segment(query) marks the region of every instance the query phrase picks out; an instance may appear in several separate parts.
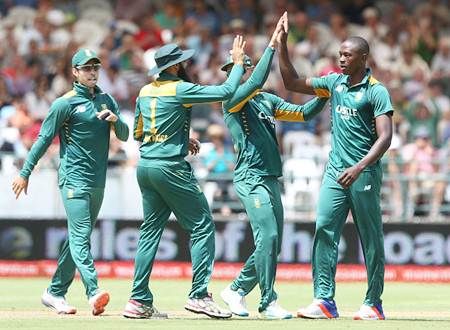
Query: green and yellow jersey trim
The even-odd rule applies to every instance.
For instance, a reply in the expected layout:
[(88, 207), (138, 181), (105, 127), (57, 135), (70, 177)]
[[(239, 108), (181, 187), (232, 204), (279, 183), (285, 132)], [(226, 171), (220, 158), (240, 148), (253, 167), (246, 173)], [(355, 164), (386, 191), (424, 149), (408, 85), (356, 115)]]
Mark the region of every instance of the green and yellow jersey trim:
[(133, 133), (134, 139), (138, 140), (142, 138), (143, 134), (143, 124), (142, 113), (139, 113), (139, 115), (137, 119), (136, 127)]
[(274, 112), (274, 117), (277, 119), (284, 121), (300, 122), (304, 122), (305, 121), (304, 117), (303, 112), (293, 111), (284, 110), (280, 109), (276, 109)]
[(70, 98), (77, 95), (77, 92), (74, 90), (72, 90), (66, 93), (61, 97), (65, 98)]
[(176, 96), (176, 85), (182, 81), (155, 81), (143, 87), (140, 92), (139, 97), (149, 97), (170, 96)]
[(257, 94), (262, 90), (260, 89), (256, 89), (254, 92), (249, 95), (244, 99), (240, 102), (238, 103), (233, 107), (228, 110), (228, 112), (232, 113), (239, 112), (246, 103)]
[(320, 98), (329, 98), (331, 95), (330, 91), (328, 89), (320, 88), (315, 88), (314, 91), (316, 95)]

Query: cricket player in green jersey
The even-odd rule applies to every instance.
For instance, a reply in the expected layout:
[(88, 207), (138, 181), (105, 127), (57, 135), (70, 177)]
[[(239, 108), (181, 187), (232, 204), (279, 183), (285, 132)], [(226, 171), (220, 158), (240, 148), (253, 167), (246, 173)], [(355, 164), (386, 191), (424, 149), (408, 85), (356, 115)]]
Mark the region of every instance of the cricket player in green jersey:
[(123, 315), (129, 318), (167, 317), (167, 314), (158, 313), (153, 306), (153, 296), (149, 288), (149, 279), (160, 239), (171, 212), (173, 212), (179, 223), (190, 235), (191, 244), (190, 248), (193, 272), (192, 286), (185, 309), (197, 313), (202, 313), (214, 318), (230, 318), (232, 313), (220, 308), (213, 300), (207, 289), (212, 272), (215, 250), (215, 228), (207, 201), (193, 173), (191, 166), (184, 158), (188, 154), (190, 125), (192, 104), (222, 101), (231, 97), (236, 90), (243, 73), (244, 42), (240, 35), (234, 39), (231, 55), (235, 66), (227, 80), (220, 86), (203, 86), (192, 83), (184, 70), (183, 63), (193, 56), (194, 50), (182, 50), (175, 44), (167, 44), (156, 51), (155, 56), (156, 65), (150, 72), (150, 76), (159, 73), (158, 79), (142, 88), (137, 99), (135, 114), (134, 138), (142, 143), (140, 149), (140, 158), (137, 170), (137, 179), (142, 195), (144, 220), (140, 228), (140, 235), (135, 261), (135, 270), (132, 290), (130, 299), (126, 305)]
[(12, 182), (13, 189), (17, 199), (23, 190), (27, 194), (28, 179), (33, 169), (50, 145), (54, 137), (58, 134), (60, 141), (60, 164), (58, 174), (59, 186), (67, 216), (68, 236), (61, 250), (56, 270), (49, 287), (42, 294), (42, 303), (60, 314), (76, 314), (76, 309), (68, 304), (64, 297), (74, 277), (76, 268), (80, 273), (93, 314), (100, 315), (109, 301), (109, 294), (98, 287), (97, 275), (90, 250), (90, 238), (103, 200), (111, 129), (115, 131), (116, 137), (125, 142), (129, 135), (129, 128), (122, 119), (116, 102), (111, 95), (104, 93), (96, 85), (101, 65), (100, 60), (94, 51), (87, 49), (79, 49), (72, 58), (72, 72), (76, 79), (73, 85), (73, 89), (53, 102), (48, 114), (43, 123), (38, 137), (30, 150), (19, 176)]
[[(238, 195), (246, 210), (253, 231), (255, 250), (246, 262), (238, 277), (220, 293), (234, 315), (249, 316), (244, 297), (258, 284), (262, 293), (258, 310), (262, 317), (272, 319), (287, 319), (292, 317), (291, 313), (283, 309), (277, 302), (277, 295), (274, 289), (274, 285), (277, 266), (277, 258), (281, 248), (283, 228), (283, 209), (278, 178), (282, 175), (282, 164), (275, 129), (275, 121), (307, 121), (322, 110), (327, 100), (316, 98), (304, 105), (291, 104), (273, 94), (262, 92), (261, 89), (269, 75), (279, 30), (283, 28), (283, 20), (287, 18), (286, 12), (280, 19), (269, 43), (258, 63), (249, 77), (238, 89), (232, 98), (223, 103), (224, 120), (229, 129), (237, 155), (237, 161), (234, 174), (234, 185)], [(229, 60), (221, 69), (229, 73), (234, 65)], [(251, 59), (246, 57), (244, 67), (250, 72)]]
[(312, 261), (314, 288), (314, 299), (311, 305), (298, 311), (298, 316), (308, 318), (337, 318), (338, 312), (334, 301), (335, 289), (335, 278), (338, 253), (338, 245), (344, 224), (350, 210), (359, 235), (367, 269), (368, 287), (362, 306), (355, 315), (353, 319), (376, 320), (384, 320), (381, 297), (384, 285), (384, 244), (380, 204), (380, 192), (382, 181), (382, 171), (380, 159), (390, 146), (392, 135), (392, 119), (393, 109), (387, 89), (372, 76), (370, 69), (366, 68), (366, 62), (369, 55), (369, 45), (362, 37), (350, 37), (340, 45), (339, 60), (342, 74), (332, 74), (318, 78), (299, 78), (289, 59), (286, 42), (288, 29), (286, 24), (280, 35), (280, 68), (285, 87), (292, 91), (331, 97), (332, 140), (330, 152), (319, 195)]

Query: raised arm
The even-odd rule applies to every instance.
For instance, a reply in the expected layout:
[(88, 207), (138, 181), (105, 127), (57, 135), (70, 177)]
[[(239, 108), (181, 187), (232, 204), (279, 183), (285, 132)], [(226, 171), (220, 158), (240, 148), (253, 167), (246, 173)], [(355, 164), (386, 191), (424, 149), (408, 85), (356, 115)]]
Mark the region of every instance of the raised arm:
[(280, 32), (278, 36), (279, 58), (279, 64), (280, 70), (285, 88), (288, 90), (301, 93), (313, 95), (315, 94), (312, 86), (310, 78), (302, 78), (298, 75), (289, 58), (288, 50), (287, 46), (288, 26), (288, 20), (287, 15), (284, 21), (284, 28)]
[(310, 100), (304, 104), (294, 104), (290, 103), (279, 97), (273, 94), (265, 93), (265, 96), (270, 98), (271, 102), (273, 105), (273, 115), (276, 120), (283, 121), (290, 121), (301, 122), (308, 121), (320, 113), (323, 109), (325, 105), (328, 100), (327, 98), (314, 98)]
[(212, 86), (203, 86), (196, 84), (185, 82), (179, 83), (177, 86), (177, 97), (181, 103), (188, 105), (196, 103), (205, 103), (221, 101), (231, 98), (238, 88), (240, 81), (244, 72), (243, 65), (245, 42), (242, 36), (237, 35), (233, 42), (233, 48), (231, 51), (231, 56), (234, 64), (231, 72), (227, 80), (222, 85)]

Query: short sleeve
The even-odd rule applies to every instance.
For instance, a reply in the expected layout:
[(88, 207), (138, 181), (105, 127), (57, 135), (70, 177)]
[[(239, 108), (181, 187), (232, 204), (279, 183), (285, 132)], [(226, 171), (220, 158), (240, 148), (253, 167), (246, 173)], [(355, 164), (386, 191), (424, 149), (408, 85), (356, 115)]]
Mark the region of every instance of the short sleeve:
[(312, 78), (311, 83), (312, 81), (312, 86), (316, 95), (319, 97), (324, 97), (328, 98), (331, 96), (331, 92), (333, 89), (333, 87), (338, 79), (340, 78), (340, 74), (333, 73), (325, 76)]
[(391, 99), (389, 93), (386, 88), (382, 85), (381, 84), (377, 84), (373, 89), (371, 97), (371, 102), (373, 106), (373, 110), (374, 114), (375, 117), (388, 113), (393, 112), (393, 107), (391, 101)]

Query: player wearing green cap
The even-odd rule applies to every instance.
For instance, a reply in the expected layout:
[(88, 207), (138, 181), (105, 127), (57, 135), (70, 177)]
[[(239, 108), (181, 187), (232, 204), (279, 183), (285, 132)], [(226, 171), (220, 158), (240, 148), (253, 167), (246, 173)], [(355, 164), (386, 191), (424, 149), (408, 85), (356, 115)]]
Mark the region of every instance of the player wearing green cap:
[(380, 192), (382, 180), (382, 171), (380, 159), (389, 147), (392, 136), (392, 119), (393, 109), (387, 89), (372, 76), (371, 70), (366, 67), (366, 62), (369, 55), (369, 45), (362, 37), (350, 37), (341, 44), (339, 58), (342, 74), (331, 74), (318, 78), (299, 78), (289, 59), (286, 42), (288, 27), (287, 20), (284, 28), (280, 35), (280, 68), (285, 86), (289, 90), (310, 94), (331, 96), (332, 146), (319, 195), (312, 261), (314, 288), (314, 300), (309, 306), (298, 311), (298, 316), (308, 318), (337, 318), (339, 314), (334, 300), (335, 290), (335, 279), (339, 242), (344, 224), (350, 210), (359, 235), (367, 269), (368, 287), (364, 301), (354, 318), (368, 320), (384, 320), (381, 297), (384, 284), (384, 248), (380, 200)]
[(188, 154), (190, 125), (192, 104), (222, 101), (231, 97), (238, 87), (243, 71), (244, 42), (241, 36), (237, 36), (233, 43), (232, 56), (235, 66), (224, 84), (216, 86), (203, 86), (192, 83), (184, 70), (183, 63), (193, 56), (194, 50), (182, 50), (175, 44), (167, 44), (156, 51), (155, 56), (156, 65), (150, 72), (150, 76), (159, 73), (158, 79), (142, 88), (136, 104), (134, 131), (134, 138), (142, 142), (137, 172), (137, 178), (142, 194), (144, 217), (140, 230), (140, 236), (135, 261), (135, 270), (132, 290), (130, 299), (126, 305), (123, 315), (129, 318), (167, 317), (167, 315), (158, 313), (153, 306), (153, 296), (149, 288), (149, 279), (160, 239), (172, 211), (179, 223), (190, 235), (193, 278), (188, 300), (184, 309), (197, 313), (202, 313), (215, 318), (229, 318), (232, 314), (220, 308), (213, 300), (207, 289), (212, 272), (215, 249), (215, 233), (211, 213), (205, 197), (198, 184), (190, 165), (184, 158)]
[(101, 64), (96, 52), (88, 49), (79, 49), (72, 58), (72, 72), (76, 79), (73, 85), (73, 89), (53, 102), (48, 114), (43, 123), (38, 137), (33, 145), (19, 174), (13, 182), (12, 187), (17, 199), (23, 190), (27, 194), (28, 179), (33, 169), (50, 145), (54, 137), (58, 135), (60, 140), (60, 164), (58, 172), (58, 182), (67, 216), (68, 236), (61, 250), (56, 271), (49, 286), (42, 295), (42, 303), (60, 314), (74, 314), (77, 310), (68, 304), (64, 297), (74, 277), (76, 268), (80, 273), (93, 314), (97, 315), (102, 314), (109, 299), (109, 294), (98, 287), (97, 275), (90, 250), (90, 237), (102, 203), (105, 184), (110, 135), (111, 128), (120, 140), (127, 141), (130, 131), (122, 119), (116, 102), (111, 95), (104, 93), (96, 85)]
[[(275, 51), (276, 38), (286, 16), (285, 13), (280, 19), (267, 48), (248, 79), (240, 86), (232, 98), (223, 103), (224, 118), (231, 135), (237, 155), (237, 161), (234, 176), (234, 184), (236, 191), (246, 210), (253, 231), (255, 250), (246, 262), (238, 277), (220, 293), (234, 315), (249, 316), (244, 297), (258, 284), (261, 291), (261, 298), (258, 310), (262, 317), (273, 319), (287, 319), (293, 316), (282, 308), (277, 302), (277, 295), (274, 289), (274, 285), (277, 266), (277, 258), (281, 247), (283, 227), (283, 210), (278, 179), (282, 174), (282, 164), (275, 129), (275, 120), (288, 121), (307, 121), (322, 110), (327, 100), (326, 98), (312, 100), (304, 105), (291, 104), (273, 94), (260, 91), (269, 75), (273, 56)], [(233, 63), (227, 61), (221, 69), (230, 72)], [(251, 66), (251, 59), (247, 57), (243, 64), (250, 70)]]

